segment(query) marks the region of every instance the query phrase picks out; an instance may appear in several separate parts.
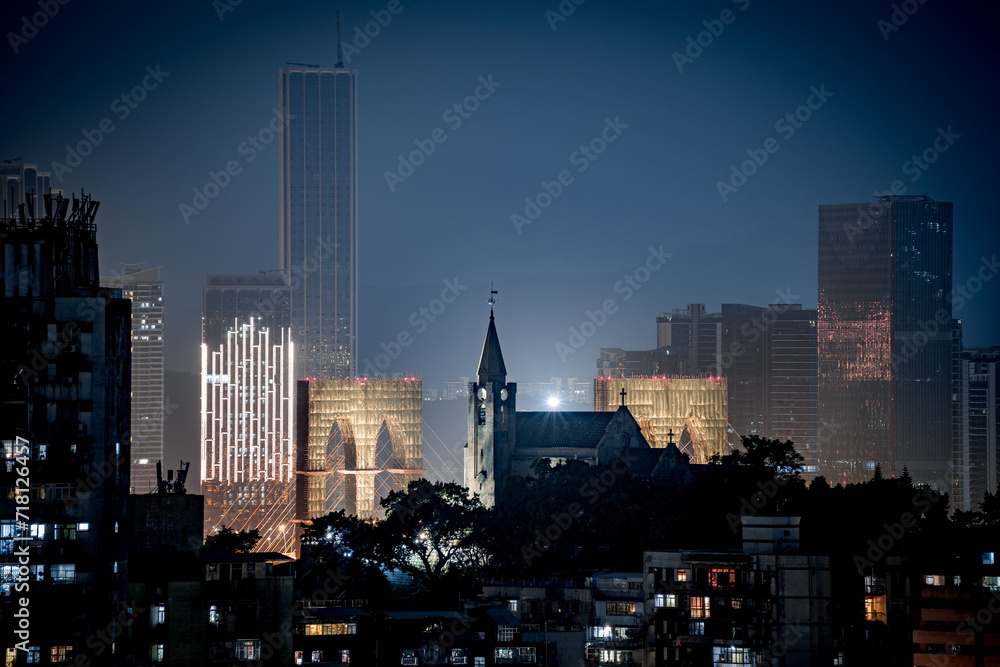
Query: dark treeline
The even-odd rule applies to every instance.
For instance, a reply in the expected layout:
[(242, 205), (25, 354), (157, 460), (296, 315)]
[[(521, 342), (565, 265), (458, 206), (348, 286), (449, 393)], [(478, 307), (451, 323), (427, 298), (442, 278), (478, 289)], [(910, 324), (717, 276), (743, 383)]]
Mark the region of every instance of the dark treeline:
[(914, 484), (906, 472), (899, 478), (885, 478), (879, 468), (867, 483), (831, 487), (821, 476), (807, 485), (800, 476), (801, 460), (792, 443), (753, 437), (744, 440), (745, 448), (701, 466), (682, 464), (664, 479), (635, 474), (620, 460), (598, 467), (577, 460), (553, 465), (545, 459), (536, 462), (531, 477), (511, 482), (495, 508), (486, 508), (458, 484), (417, 481), (383, 499), (384, 518), (377, 521), (357, 519), (341, 511), (314, 521), (303, 538), (303, 588), (310, 587), (309, 573), (336, 570), (346, 575), (345, 597), (421, 601), (473, 597), (484, 580), (528, 576), (583, 569), (640, 571), (643, 550), (739, 550), (742, 543), (740, 516), (786, 515), (801, 516), (800, 552), (834, 557), (844, 567), (861, 572), (888, 555), (979, 559), (984, 548), (1000, 535), (1000, 497), (988, 493), (980, 511), (949, 516), (948, 495)]

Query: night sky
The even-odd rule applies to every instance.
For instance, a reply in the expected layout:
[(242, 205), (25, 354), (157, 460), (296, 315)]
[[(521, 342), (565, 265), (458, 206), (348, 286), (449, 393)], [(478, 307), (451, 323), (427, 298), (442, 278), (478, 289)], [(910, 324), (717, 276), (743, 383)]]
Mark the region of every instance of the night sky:
[[(19, 158), (60, 173), (65, 191), (87, 190), (102, 202), (97, 224), (102, 270), (107, 275), (127, 262), (161, 267), (165, 285), (167, 369), (197, 373), (202, 286), (208, 273), (250, 273), (278, 267), (278, 140), (248, 150), (247, 139), (269, 125), (278, 105), (278, 71), (287, 61), (332, 66), (337, 62), (335, 10), (340, 6), (346, 65), (357, 69), (361, 370), (404, 331), (414, 339), (384, 370), (422, 377), (429, 388), (475, 373), (487, 323), (491, 279), (500, 293), (495, 316), (509, 374), (516, 382), (593, 377), (599, 347), (652, 348), (656, 313), (698, 302), (768, 304), (788, 295), (808, 307), (816, 306), (817, 206), (866, 200), (892, 187), (954, 203), (954, 281), (964, 286), (998, 250), (996, 83), (998, 10), (994, 2), (767, 3), (757, 0), (673, 3), (549, 2), (265, 2), (261, 0), (91, 3), (69, 0), (37, 31), (23, 26), (44, 2), (5, 2), (2, 10), (4, 87), (2, 159)], [(955, 315), (963, 319), (966, 345), (997, 344), (999, 280), (991, 280)], [(241, 170), (203, 209), (186, 220), (180, 208), (234, 159)], [(610, 299), (614, 309), (579, 348), (570, 346), (570, 333)], [(445, 137), (411, 174), (399, 164), (438, 130)], [(449, 287), (459, 295), (431, 321), (419, 314)], [(76, 166), (66, 149), (88, 139), (100, 141)], [(526, 225), (511, 216), (526, 216), (526, 197), (547, 205)], [(757, 155), (752, 175), (731, 182), (732, 168)], [(146, 82), (138, 101), (121, 97)], [(926, 151), (934, 164), (912, 161)], [(479, 107), (458, 114), (455, 104)]]

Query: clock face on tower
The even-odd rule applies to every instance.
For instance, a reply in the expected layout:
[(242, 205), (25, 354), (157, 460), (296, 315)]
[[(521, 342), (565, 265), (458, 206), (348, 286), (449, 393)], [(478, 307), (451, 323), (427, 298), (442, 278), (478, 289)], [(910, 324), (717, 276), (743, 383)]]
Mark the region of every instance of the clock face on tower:
[(487, 396), (487, 391), (485, 387), (481, 387), (478, 391), (478, 395), (481, 400), (485, 400)]
[(505, 388), (503, 389), (502, 389), (500, 393), (500, 397), (501, 401), (506, 401), (508, 397), (508, 392)]

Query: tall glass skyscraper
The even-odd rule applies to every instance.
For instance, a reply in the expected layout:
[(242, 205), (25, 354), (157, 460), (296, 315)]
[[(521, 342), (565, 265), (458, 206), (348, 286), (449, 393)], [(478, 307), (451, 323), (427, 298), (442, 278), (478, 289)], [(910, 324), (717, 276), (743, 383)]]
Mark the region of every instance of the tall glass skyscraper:
[(821, 447), (821, 471), (832, 483), (870, 480), (876, 464), (880, 464), (885, 475), (900, 474), (905, 465), (916, 482), (932, 483), (945, 490), (950, 481), (951, 441), (952, 316), (951, 311), (952, 258), (952, 204), (920, 196), (885, 196), (877, 202), (819, 206), (818, 341), (818, 386), (819, 418), (835, 435)]
[(286, 127), (281, 133), (280, 242), (281, 267), (290, 282), (292, 335), (297, 347), (297, 377), (346, 378), (356, 374), (357, 306), (356, 102), (355, 69), (304, 67), (283, 68), (280, 73), (280, 111)]
[(121, 275), (102, 278), (102, 285), (109, 288), (120, 289), (123, 297), (131, 301), (131, 339), (132, 343), (131, 368), (131, 484), (135, 493), (149, 493), (157, 488), (156, 464), (164, 459), (164, 396), (163, 285), (158, 267), (143, 270), (135, 265), (127, 265)]

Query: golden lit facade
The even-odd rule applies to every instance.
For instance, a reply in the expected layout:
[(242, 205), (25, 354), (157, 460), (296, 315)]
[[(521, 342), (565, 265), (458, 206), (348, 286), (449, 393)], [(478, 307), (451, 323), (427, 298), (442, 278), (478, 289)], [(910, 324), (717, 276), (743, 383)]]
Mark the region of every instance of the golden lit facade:
[(205, 496), (205, 535), (209, 535), (224, 525), (235, 530), (258, 529), (262, 535), (256, 550), (295, 553), (295, 532), (291, 522), (294, 517), (294, 447), (292, 439), (294, 424), (293, 382), (294, 354), (287, 329), (256, 328), (252, 318), (248, 323), (237, 324), (226, 333), (225, 342), (214, 351), (202, 345), (201, 450), (202, 489)]
[(691, 463), (706, 463), (713, 454), (726, 455), (730, 451), (727, 442), (727, 382), (725, 378), (662, 377), (626, 378), (599, 377), (594, 379), (594, 411), (615, 411), (622, 403), (622, 390), (625, 390), (624, 403), (641, 427), (643, 435), (653, 448), (665, 448), (670, 440), (691, 457)]
[(298, 388), (298, 405), (300, 424), (296, 438), (299, 448), (297, 471), (299, 500), (297, 515), (300, 520), (307, 521), (343, 509), (349, 514), (372, 519), (380, 514), (379, 500), (393, 490), (404, 490), (410, 481), (420, 478), (424, 472), (422, 442), (422, 381), (417, 379), (342, 379), (338, 380), (300, 380)]

